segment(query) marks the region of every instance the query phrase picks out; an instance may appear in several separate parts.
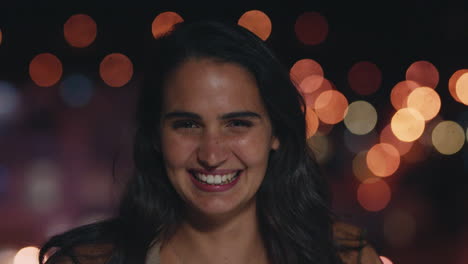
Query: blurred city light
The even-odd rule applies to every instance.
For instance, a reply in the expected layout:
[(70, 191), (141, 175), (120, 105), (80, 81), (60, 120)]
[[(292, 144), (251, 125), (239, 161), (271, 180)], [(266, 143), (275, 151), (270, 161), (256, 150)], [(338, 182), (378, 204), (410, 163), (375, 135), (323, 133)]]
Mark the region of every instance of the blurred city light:
[(350, 88), (358, 94), (363, 95), (369, 95), (374, 93), (380, 88), (382, 81), (382, 74), (379, 68), (374, 63), (367, 61), (361, 61), (354, 64), (351, 68), (348, 73), (348, 81)]
[(402, 108), (396, 112), (393, 116), (391, 120), (391, 129), (393, 133), (396, 137), (402, 141), (409, 142), (414, 141), (419, 138), (422, 134), (424, 130), (425, 126), (425, 122), (424, 118), (417, 110), (410, 108)]
[(66, 104), (72, 107), (80, 107), (84, 106), (88, 104), (93, 94), (93, 85), (90, 79), (84, 75), (80, 74), (73, 74), (64, 78), (61, 84), (61, 88), (60, 93), (62, 98)]
[(359, 184), (357, 191), (357, 199), (362, 208), (368, 211), (375, 212), (383, 210), (389, 203), (391, 199), (391, 191), (389, 186), (384, 180), (371, 178)]
[(160, 13), (160, 14), (156, 16), (152, 23), (151, 30), (152, 28), (152, 34), (154, 38), (158, 38), (164, 35), (173, 29), (174, 25), (180, 23), (184, 22), (184, 20), (179, 14), (175, 12), (168, 11), (166, 12)]
[(436, 88), (439, 81), (439, 73), (436, 67), (431, 63), (427, 61), (421, 60), (423, 61), (417, 61), (411, 64), (408, 68), (406, 72), (406, 80), (411, 80), (417, 82), (421, 86), (426, 86), (430, 87), (434, 89)]
[(347, 109), (347, 113), (344, 119), (344, 122), (348, 130), (354, 134), (361, 135), (367, 134), (374, 129), (377, 122), (377, 112), (375, 108), (369, 103), (365, 101), (355, 101), (349, 105)]
[(420, 86), (417, 82), (409, 80), (399, 82), (392, 88), (390, 97), (392, 106), (393, 106), (395, 110), (398, 110), (402, 108), (406, 108), (407, 106), (407, 99), (409, 95), (412, 91)]
[(270, 35), (272, 31), (272, 24), (270, 18), (264, 12), (257, 10), (253, 10), (246, 12), (239, 18), (238, 23), (241, 26), (249, 30), (263, 40), (267, 40)]
[(400, 155), (404, 155), (409, 152), (413, 144), (413, 142), (408, 142), (402, 141), (396, 137), (391, 129), (391, 125), (389, 124), (383, 128), (380, 134), (380, 142), (383, 143), (387, 143), (394, 146), (398, 151)]
[(39, 249), (36, 247), (26, 247), (19, 250), (14, 258), (14, 264), (39, 264), (38, 257), (39, 253)]
[[(300, 85), (306, 77), (314, 75), (321, 77), (325, 76), (321, 65), (316, 61), (312, 59), (301, 59), (294, 63), (290, 70), (290, 78), (298, 85)], [(319, 86), (322, 84), (320, 83), (317, 85)]]
[(386, 177), (392, 175), (399, 168), (400, 162), (400, 156), (398, 150), (392, 145), (385, 143), (379, 143), (370, 148), (367, 153), (366, 160), (368, 166), (371, 172), (377, 176)]
[(461, 103), (468, 105), (468, 73), (463, 73), (458, 79), (456, 82), (455, 89), (456, 94)]
[(451, 155), (457, 153), (463, 146), (465, 142), (465, 133), (462, 127), (457, 123), (453, 121), (442, 121), (433, 129), (432, 134), (432, 142), (436, 150), (442, 154), (447, 155)]
[(326, 38), (328, 34), (328, 23), (325, 17), (320, 14), (321, 13), (315, 12), (306, 12), (302, 14), (297, 18), (294, 28), (295, 33), (299, 41), (306, 45), (316, 45), (322, 43)]
[(456, 85), (460, 77), (466, 73), (468, 73), (468, 69), (460, 69), (462, 70), (457, 70), (449, 79), (448, 85), (450, 94), (453, 97), (455, 101), (462, 103), (460, 99), (458, 97), (456, 90)]
[(418, 87), (410, 93), (407, 99), (407, 104), (408, 108), (412, 108), (418, 111), (423, 116), (426, 121), (430, 120), (436, 116), (439, 112), (441, 107), (441, 101), (439, 96), (435, 90), (431, 88), (427, 87)]
[(318, 96), (316, 100), (315, 107), (317, 115), (322, 122), (329, 124), (335, 124), (341, 122), (345, 118), (348, 105), (348, 102), (345, 96), (340, 92), (336, 90), (329, 90), (323, 92)]
[(55, 85), (59, 81), (62, 76), (63, 69), (62, 68), (62, 64), (60, 60), (54, 55), (50, 53), (43, 53), (35, 56), (31, 61), (29, 65), (29, 73), (31, 78), (38, 86), (43, 87), (47, 87)]
[(83, 48), (88, 46), (93, 43), (96, 38), (97, 32), (97, 26), (94, 20), (89, 16), (85, 14), (77, 14), (72, 16), (68, 19), (64, 25), (64, 35), (65, 39), (71, 46), (79, 48)]
[(9, 120), (13, 118), (18, 109), (19, 104), (19, 100), (17, 91), (15, 87), (14, 87), (12, 83), (5, 81), (0, 81), (0, 122)]
[(106, 84), (112, 87), (121, 87), (127, 84), (131, 79), (133, 75), (133, 65), (131, 61), (128, 57), (123, 54), (119, 53), (113, 53), (106, 56), (102, 61), (100, 65), (99, 72), (102, 79)]
[(306, 115), (307, 133), (307, 138), (309, 138), (314, 135), (317, 131), (319, 125), (319, 121), (317, 116), (315, 112), (309, 107), (307, 107), (306, 110)]

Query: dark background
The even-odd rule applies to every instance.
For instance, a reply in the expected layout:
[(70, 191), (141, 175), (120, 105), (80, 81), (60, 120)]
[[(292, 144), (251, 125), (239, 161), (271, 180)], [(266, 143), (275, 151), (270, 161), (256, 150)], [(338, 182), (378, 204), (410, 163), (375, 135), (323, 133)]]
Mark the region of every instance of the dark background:
[[(389, 97), (391, 88), (405, 77), (406, 69), (415, 61), (427, 59), (439, 69), (440, 80), (436, 89), (442, 100), (441, 117), (446, 120), (456, 120), (466, 130), (468, 122), (468, 107), (453, 100), (448, 91), (448, 80), (456, 70), (468, 68), (468, 10), (465, 2), (405, 1), (366, 2), (285, 1), (281, 3), (263, 3), (251, 1), (225, 2), (154, 1), (150, 2), (126, 1), (103, 1), (92, 4), (80, 1), (52, 2), (21, 1), (16, 3), (6, 2), (0, 4), (0, 28), (4, 34), (0, 48), (0, 80), (13, 83), (20, 99), (20, 109), (13, 119), (0, 122), (0, 248), (19, 248), (31, 245), (39, 246), (51, 234), (110, 215), (125, 178), (131, 172), (130, 151), (134, 101), (138, 86), (146, 44), (152, 39), (151, 24), (156, 15), (165, 11), (176, 11), (186, 20), (213, 19), (234, 24), (244, 12), (255, 9), (265, 12), (271, 18), (273, 29), (267, 43), (277, 54), (286, 67), (290, 68), (298, 59), (310, 58), (320, 62), (327, 76), (350, 101), (365, 100), (377, 107), (379, 118), (375, 131), (380, 131), (390, 118), (391, 108)], [(430, 148), (424, 161), (413, 163), (403, 161), (396, 173), (385, 179), (392, 188), (392, 200), (386, 208), (378, 212), (366, 212), (357, 202), (355, 193), (359, 182), (352, 176), (351, 163), (355, 154), (346, 149), (343, 137), (344, 125), (339, 122), (328, 135), (333, 147), (331, 158), (322, 164), (325, 173), (330, 179), (334, 193), (334, 210), (348, 222), (366, 229), (370, 240), (380, 254), (388, 257), (395, 263), (468, 263), (468, 224), (468, 150), (466, 145), (456, 154), (447, 157)], [(63, 103), (59, 95), (60, 84), (44, 88), (35, 86), (28, 74), (28, 65), (34, 55), (49, 51), (61, 59), (65, 76), (71, 73), (81, 73), (93, 80), (94, 90), (91, 102), (84, 107), (72, 108)], [(44, 199), (55, 204), (40, 210), (31, 207), (28, 172), (37, 163), (58, 172), (60, 196)], [(129, 84), (119, 88), (109, 87), (100, 79), (98, 69), (100, 62), (108, 53), (121, 52), (132, 60), (135, 74)], [(382, 85), (376, 93), (366, 96), (356, 94), (348, 87), (347, 74), (352, 65), (361, 60), (373, 61), (382, 71)], [(97, 38), (89, 47), (81, 49), (70, 47), (63, 38), (63, 24), (70, 16), (79, 13), (87, 14), (97, 22)], [(300, 43), (294, 34), (294, 24), (298, 16), (307, 11), (317, 11), (327, 19), (330, 30), (325, 41), (319, 45), (307, 46)], [(404, 245), (396, 245), (389, 242), (384, 232), (386, 220), (396, 209), (409, 213), (414, 221), (411, 237)], [(403, 226), (399, 232), (409, 232)]]

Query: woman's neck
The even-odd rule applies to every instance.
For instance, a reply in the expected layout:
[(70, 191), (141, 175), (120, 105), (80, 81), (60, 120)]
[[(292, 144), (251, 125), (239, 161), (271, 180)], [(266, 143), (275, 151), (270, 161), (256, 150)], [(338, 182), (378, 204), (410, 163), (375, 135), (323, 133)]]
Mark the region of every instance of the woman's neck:
[(253, 263), (259, 264), (268, 263), (267, 252), (260, 234), (256, 209), (254, 201), (251, 208), (247, 208), (234, 217), (221, 216), (212, 218), (203, 217), (196, 214), (188, 214), (187, 220), (183, 222), (172, 237), (162, 245), (161, 254), (162, 263), (187, 264), (196, 264), (200, 263), (207, 264), (218, 263), (227, 264), (236, 264), (240, 263), (244, 264)]

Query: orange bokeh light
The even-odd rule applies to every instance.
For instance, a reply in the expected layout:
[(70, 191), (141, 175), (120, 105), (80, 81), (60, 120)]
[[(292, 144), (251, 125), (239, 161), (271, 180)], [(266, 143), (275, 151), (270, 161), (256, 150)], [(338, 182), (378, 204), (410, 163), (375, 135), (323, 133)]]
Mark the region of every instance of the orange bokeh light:
[(324, 73), (322, 68), (320, 64), (314, 60), (310, 59), (302, 59), (298, 61), (291, 67), (290, 72), (290, 77), (296, 85), (300, 85), (304, 80), (305, 78), (309, 76), (316, 75), (323, 77)]
[(241, 26), (249, 30), (260, 38), (265, 41), (270, 36), (272, 29), (272, 24), (270, 18), (264, 12), (257, 10), (253, 10), (246, 12), (239, 18), (238, 23)]
[(387, 143), (393, 145), (398, 151), (400, 155), (404, 155), (409, 152), (413, 144), (413, 142), (405, 142), (398, 139), (393, 133), (390, 125), (388, 125), (381, 131), (380, 136), (380, 142), (383, 143)]
[(450, 94), (457, 102), (461, 102), (456, 92), (456, 84), (459, 79), (463, 74), (468, 73), (468, 69), (460, 69), (462, 70), (458, 70), (450, 77), (448, 85)]
[(88, 46), (95, 40), (97, 33), (97, 27), (95, 21), (89, 16), (85, 14), (77, 14), (72, 16), (68, 19), (64, 25), (64, 35), (65, 39), (70, 45), (74, 47), (83, 48)]
[(307, 107), (306, 110), (306, 119), (307, 129), (307, 133), (306, 137), (309, 138), (313, 136), (317, 131), (319, 125), (319, 121), (317, 116), (315, 112), (309, 107)]
[(417, 110), (410, 108), (402, 108), (395, 113), (392, 118), (391, 123), (391, 129), (393, 133), (398, 139), (402, 141), (409, 142), (414, 141), (420, 137), (424, 131), (425, 126), (425, 122), (424, 118)]
[(345, 96), (340, 92), (336, 90), (328, 90), (321, 93), (317, 98), (315, 104), (315, 109), (318, 116), (321, 121), (328, 124), (335, 124), (343, 120), (347, 112), (348, 102)]
[(307, 106), (311, 107), (314, 109), (318, 108), (317, 107), (317, 99), (323, 92), (328, 91), (333, 89), (332, 83), (328, 80), (324, 78), (323, 79), (321, 85), (315, 90), (314, 90), (310, 93), (304, 93), (302, 94), (304, 98), (307, 105)]
[(460, 100), (460, 102), (466, 105), (468, 105), (468, 73), (464, 73), (464, 74), (460, 76), (456, 82), (456, 88), (455, 90), (459, 100)]
[(431, 88), (435, 89), (439, 81), (439, 73), (436, 67), (431, 63), (427, 61), (417, 61), (410, 65), (406, 72), (406, 80), (411, 80), (416, 82), (422, 86), (427, 86)]
[(400, 155), (397, 149), (393, 145), (386, 143), (379, 143), (375, 145), (367, 152), (366, 161), (370, 171), (377, 176), (384, 177), (392, 175), (398, 168), (400, 164)]
[(1, 28), (0, 31), (0, 46), (2, 44), (3, 36)]
[(381, 85), (382, 79), (382, 74), (380, 70), (374, 63), (366, 61), (362, 61), (353, 65), (348, 74), (348, 81), (350, 86), (352, 90), (361, 95), (369, 95), (377, 91)]
[(357, 190), (357, 198), (359, 203), (365, 210), (375, 212), (379, 211), (383, 209), (387, 206), (390, 201), (391, 197), (391, 192), (390, 188), (386, 182), (382, 180), (369, 179), (360, 184)]
[(396, 110), (407, 107), (407, 98), (411, 92), (420, 86), (417, 82), (405, 80), (398, 83), (392, 88), (390, 97), (392, 105)]
[(301, 93), (306, 94), (311, 93), (319, 89), (321, 86), (324, 80), (324, 77), (319, 75), (311, 75), (309, 76), (308, 76), (300, 83), (299, 88), (301, 92)]
[(317, 12), (305, 12), (297, 18), (295, 25), (295, 32), (297, 37), (303, 44), (310, 45), (316, 45), (322, 43), (326, 38), (328, 34), (329, 29), (327, 20), (322, 15)]
[(152, 23), (152, 34), (154, 38), (158, 38), (162, 36), (171, 31), (176, 24), (184, 22), (184, 20), (180, 15), (175, 12), (167, 11), (169, 12), (163, 12), (156, 16)]
[(63, 72), (62, 65), (61, 61), (54, 55), (50, 53), (43, 53), (34, 57), (30, 63), (29, 68), (29, 73), (32, 80), (39, 86), (43, 87), (47, 87), (51, 86), (55, 84), (59, 81), (61, 77)]
[(420, 87), (413, 90), (407, 99), (407, 106), (416, 110), (420, 112), (426, 121), (433, 119), (439, 112), (441, 107), (441, 101), (439, 96), (435, 90), (429, 87)]
[(102, 61), (100, 65), (100, 75), (104, 82), (108, 85), (112, 87), (119, 87), (123, 86), (129, 82), (133, 75), (133, 65), (130, 59), (126, 56), (122, 54), (118, 53), (114, 53), (106, 56)]

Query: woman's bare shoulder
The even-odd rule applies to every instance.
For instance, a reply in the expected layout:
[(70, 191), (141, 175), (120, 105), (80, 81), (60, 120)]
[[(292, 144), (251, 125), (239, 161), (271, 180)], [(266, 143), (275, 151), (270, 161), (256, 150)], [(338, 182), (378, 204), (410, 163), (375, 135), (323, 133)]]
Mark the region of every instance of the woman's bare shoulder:
[(382, 264), (382, 263), (377, 253), (373, 247), (368, 242), (365, 237), (365, 232), (360, 228), (350, 224), (342, 222), (334, 222), (333, 228), (334, 238), (339, 248), (339, 254), (342, 261), (346, 264)]
[(108, 263), (112, 255), (113, 249), (113, 244), (91, 244), (89, 245), (83, 245), (74, 247), (70, 252), (64, 251), (62, 250), (53, 255), (51, 258), (47, 260), (46, 264), (104, 264)]

